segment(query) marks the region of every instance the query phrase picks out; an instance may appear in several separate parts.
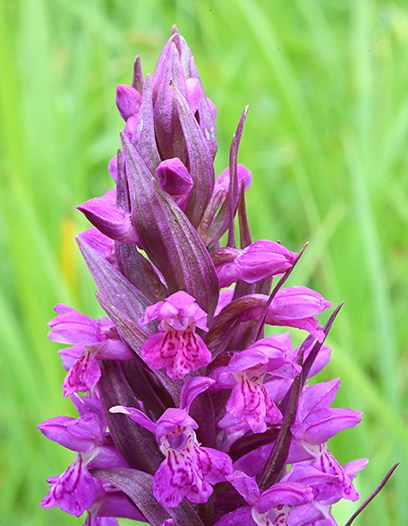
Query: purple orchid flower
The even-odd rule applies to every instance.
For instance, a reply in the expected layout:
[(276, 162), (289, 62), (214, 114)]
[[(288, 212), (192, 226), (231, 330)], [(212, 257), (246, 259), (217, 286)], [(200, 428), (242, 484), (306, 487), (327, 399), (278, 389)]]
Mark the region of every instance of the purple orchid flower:
[[(331, 409), (330, 406), (340, 386), (339, 378), (331, 381), (307, 387), (300, 397), (298, 411), (295, 423), (290, 427), (294, 439), (291, 445), (288, 462), (298, 461), (305, 458), (313, 458), (312, 466), (325, 473), (333, 474), (338, 477), (338, 489), (342, 497), (349, 500), (358, 500), (359, 496), (352, 484), (352, 479), (340, 465), (327, 449), (326, 441), (340, 431), (356, 425), (360, 422), (362, 413), (349, 409)], [(367, 463), (367, 459), (362, 459), (363, 465)]]
[(142, 357), (152, 369), (160, 369), (166, 366), (166, 371), (170, 378), (181, 379), (191, 370), (196, 370), (208, 364), (211, 360), (211, 354), (200, 337), (195, 331), (196, 327), (204, 331), (208, 330), (206, 324), (207, 315), (197, 304), (194, 298), (182, 290), (161, 301), (147, 308), (145, 315), (140, 321), (140, 325), (145, 325), (156, 319), (160, 322), (159, 328), (161, 332), (152, 335), (143, 345), (141, 351)]
[(133, 225), (131, 214), (124, 211), (121, 207), (116, 204), (116, 190), (110, 190), (102, 198), (94, 198), (82, 204), (77, 207), (98, 230), (102, 233), (114, 240), (121, 241), (125, 243), (133, 243), (140, 246), (140, 239)]
[(51, 329), (48, 335), (51, 341), (75, 346), (67, 352), (63, 348), (60, 352), (63, 357), (63, 365), (70, 369), (63, 383), (63, 391), (64, 397), (82, 391), (86, 392), (98, 382), (101, 374), (98, 359), (111, 359), (128, 360), (134, 357), (120, 337), (115, 326), (107, 318), (101, 318), (96, 321), (67, 306), (58, 304), (55, 308), (58, 315), (48, 323)]
[[(263, 383), (266, 375), (277, 375), (292, 378), (300, 374), (301, 368), (290, 360), (290, 350), (286, 345), (287, 337), (279, 335), (275, 335), (257, 341), (245, 350), (238, 352), (232, 357), (227, 366), (223, 366), (217, 369), (211, 374), (216, 381), (215, 389), (231, 389), (231, 395), (226, 406), (226, 414), (217, 424), (222, 428), (234, 427), (241, 422), (246, 422), (253, 433), (261, 433), (267, 430), (267, 424), (275, 424), (281, 421), (282, 415), (268, 394)], [(241, 428), (243, 432), (246, 428)]]
[(120, 114), (125, 121), (134, 115), (137, 114), (140, 107), (141, 101), (141, 96), (139, 92), (134, 88), (130, 86), (124, 85), (118, 85), (116, 92), (116, 103)]
[[(298, 328), (304, 330), (322, 342), (324, 338), (322, 328), (318, 326), (318, 321), (316, 316), (326, 309), (331, 307), (331, 303), (323, 298), (320, 294), (306, 287), (300, 286), (295, 287), (289, 287), (278, 290), (275, 296), (267, 309), (265, 319), (265, 324)], [(253, 294), (247, 299), (252, 300), (245, 303), (241, 300), (241, 306), (240, 310), (236, 309), (236, 316), (238, 316), (240, 321), (251, 321), (259, 318), (268, 301), (268, 296), (259, 294)]]
[(193, 180), (184, 164), (177, 158), (172, 159), (167, 159), (161, 162), (155, 171), (160, 187), (171, 196), (179, 207), (184, 211), (193, 186)]
[(313, 497), (312, 489), (303, 484), (292, 482), (286, 482), (282, 481), (275, 484), (265, 491), (261, 493), (255, 480), (240, 471), (235, 471), (227, 478), (244, 499), (247, 504), (226, 515), (217, 522), (214, 526), (289, 526), (288, 519), (291, 509), (311, 501)]
[(184, 384), (181, 399), (184, 407), (179, 409), (175, 408), (168, 408), (156, 422), (152, 422), (141, 410), (130, 407), (118, 406), (110, 408), (110, 413), (124, 413), (137, 423), (155, 434), (158, 445), (165, 459), (159, 467), (153, 479), (153, 494), (160, 503), (167, 507), (177, 507), (184, 497), (195, 503), (205, 503), (213, 492), (212, 485), (226, 480), (226, 476), (232, 472), (232, 462), (228, 455), (215, 449), (200, 446), (194, 430), (198, 428), (197, 422), (189, 416), (188, 411), (191, 404), (197, 395), (210, 386), (213, 381), (208, 378), (197, 379), (193, 378)]
[(67, 417), (56, 417), (46, 421), (38, 426), (41, 432), (50, 439), (77, 453), (72, 463), (61, 475), (47, 479), (51, 486), (49, 492), (40, 505), (45, 508), (59, 505), (63, 511), (78, 517), (86, 510), (90, 509), (93, 505), (97, 494), (98, 481), (90, 474), (89, 469), (93, 467), (128, 467), (127, 463), (116, 449), (106, 442), (107, 436), (105, 432), (106, 424), (101, 403), (98, 399), (85, 399), (73, 394), (72, 399), (80, 415), (78, 419)]
[(266, 240), (254, 242), (244, 249), (222, 248), (212, 254), (212, 258), (216, 268), (220, 287), (227, 287), (239, 280), (248, 283), (255, 283), (263, 280), (283, 273), (292, 267), (295, 261), (297, 254), (291, 252), (278, 243)]

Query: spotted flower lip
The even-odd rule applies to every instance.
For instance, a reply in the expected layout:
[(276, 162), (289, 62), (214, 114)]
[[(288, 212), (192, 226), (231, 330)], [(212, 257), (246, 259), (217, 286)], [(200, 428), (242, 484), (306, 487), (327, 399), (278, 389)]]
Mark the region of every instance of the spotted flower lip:
[(74, 462), (60, 476), (48, 478), (48, 481), (51, 485), (50, 490), (39, 506), (46, 508), (56, 506), (60, 506), (64, 512), (80, 517), (85, 510), (92, 507), (95, 497), (95, 486), (94, 479), (83, 465), (82, 457), (78, 456)]
[(179, 291), (165, 300), (148, 307), (144, 317), (140, 320), (140, 324), (144, 325), (156, 319), (160, 322), (159, 332), (150, 336), (141, 349), (141, 356), (152, 369), (160, 369), (166, 366), (166, 371), (169, 377), (178, 380), (183, 378), (191, 370), (196, 370), (207, 365), (211, 360), (211, 354), (201, 337), (195, 331), (196, 326), (202, 330), (207, 330), (206, 323), (207, 315), (196, 303), (194, 298), (183, 291)]

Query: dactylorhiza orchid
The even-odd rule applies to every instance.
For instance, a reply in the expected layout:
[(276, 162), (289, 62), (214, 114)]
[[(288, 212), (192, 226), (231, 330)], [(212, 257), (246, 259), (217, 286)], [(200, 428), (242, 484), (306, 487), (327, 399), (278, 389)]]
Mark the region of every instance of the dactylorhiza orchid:
[[(102, 197), (91, 199), (78, 207), (94, 226), (78, 236), (79, 247), (98, 288), (96, 296), (106, 316), (94, 320), (70, 307), (58, 304), (49, 335), (51, 340), (68, 346), (59, 351), (67, 374), (63, 384), (63, 396), (71, 398), (80, 416), (52, 418), (38, 426), (46, 437), (75, 452), (71, 465), (60, 475), (49, 478), (50, 490), (40, 505), (44, 508), (55, 506), (78, 517), (87, 512), (85, 526), (114, 526), (120, 516), (156, 526), (272, 526), (335, 526), (330, 507), (340, 499), (357, 500), (359, 496), (352, 481), (368, 461), (361, 458), (342, 466), (329, 451), (327, 443), (336, 433), (360, 423), (361, 412), (331, 407), (340, 384), (338, 379), (322, 383), (310, 381), (330, 360), (330, 348), (324, 343), (338, 308), (322, 327), (316, 316), (332, 306), (319, 293), (304, 286), (283, 286), (304, 250), (292, 252), (278, 242), (263, 240), (252, 241), (246, 216), (245, 193), (251, 183), (251, 172), (236, 160), (247, 110), (242, 115), (232, 139), (228, 167), (216, 178), (213, 164), (217, 149), (214, 103), (206, 96), (188, 44), (174, 28), (152, 75), (143, 77), (139, 57), (135, 58), (132, 86), (118, 85), (116, 103), (124, 122), (120, 149), (108, 165), (115, 187)], [(289, 330), (303, 335), (304, 342), (294, 349)]]

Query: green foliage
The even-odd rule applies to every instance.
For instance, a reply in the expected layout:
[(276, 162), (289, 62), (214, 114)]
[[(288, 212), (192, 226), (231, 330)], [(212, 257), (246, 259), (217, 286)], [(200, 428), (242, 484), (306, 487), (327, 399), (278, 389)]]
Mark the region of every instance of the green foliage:
[[(295, 252), (309, 239), (310, 245), (290, 280), (292, 285), (306, 282), (335, 304), (346, 300), (330, 336), (334, 354), (326, 377), (342, 376), (342, 388), (336, 404), (365, 411), (363, 423), (333, 440), (332, 449), (343, 464), (357, 457), (369, 457), (370, 463), (356, 484), (365, 499), (396, 460), (403, 460), (394, 477), (355, 524), (408, 524), (405, 481), (408, 475), (408, 430), (403, 421), (407, 403), (408, 191), (406, 138), (408, 130), (408, 10), (404, 1), (371, 0), (222, 0), (152, 0), (145, 2), (122, 0), (0, 0), (0, 231), (1, 265), (0, 329), (2, 336), (0, 363), (1, 400), (0, 409), (0, 524), (27, 526), (82, 524), (81, 520), (65, 515), (59, 510), (41, 510), (38, 505), (47, 491), (46, 477), (63, 471), (73, 455), (43, 438), (35, 426), (44, 419), (73, 412), (69, 403), (61, 398), (62, 370), (55, 346), (45, 338), (54, 303), (67, 303), (91, 316), (99, 313), (93, 295), (94, 287), (75, 246), (74, 235), (88, 226), (74, 206), (110, 188), (107, 164), (119, 145), (118, 132), (124, 126), (114, 106), (116, 84), (130, 83), (133, 56), (141, 55), (144, 73), (153, 71), (155, 61), (175, 22), (191, 46), (207, 92), (217, 106), (219, 147), (216, 164), (219, 172), (227, 165), (229, 142), (244, 106), (250, 104), (239, 159), (253, 171), (254, 183), (248, 194), (249, 217), (254, 237), (278, 239)], [(353, 502), (336, 509), (339, 524), (344, 524), (357, 506)]]

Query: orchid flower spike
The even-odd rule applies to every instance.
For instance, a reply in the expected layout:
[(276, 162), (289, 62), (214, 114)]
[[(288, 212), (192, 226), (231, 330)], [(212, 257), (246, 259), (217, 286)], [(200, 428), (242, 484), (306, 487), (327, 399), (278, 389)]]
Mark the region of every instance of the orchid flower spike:
[[(213, 160), (217, 151), (216, 110), (205, 91), (190, 48), (175, 26), (152, 75), (143, 75), (139, 56), (135, 59), (131, 84), (116, 87), (116, 104), (123, 121), (119, 150), (112, 152), (107, 172), (114, 187), (101, 197), (93, 197), (77, 207), (93, 226), (77, 236), (79, 247), (98, 290), (96, 296), (105, 315), (96, 320), (62, 303), (56, 306), (57, 316), (50, 321), (49, 339), (64, 346), (59, 352), (67, 373), (63, 383), (63, 395), (70, 398), (80, 415), (51, 417), (38, 426), (44, 436), (73, 452), (71, 464), (59, 475), (49, 477), (49, 490), (40, 505), (44, 508), (55, 506), (77, 517), (86, 512), (84, 526), (117, 526), (118, 517), (156, 526), (336, 526), (331, 506), (341, 500), (358, 500), (353, 478), (368, 464), (365, 458), (340, 464), (330, 450), (330, 438), (360, 422), (362, 413), (352, 409), (331, 407), (341, 382), (337, 379), (309, 385), (309, 378), (317, 376), (331, 358), (326, 338), (339, 309), (327, 316), (331, 303), (318, 292), (297, 283), (283, 286), (303, 253), (268, 239), (253, 240), (246, 213), (245, 194), (250, 188), (253, 173), (237, 159), (248, 108), (243, 111), (232, 138), (229, 155), (221, 151), (227, 167), (217, 178)], [(294, 334), (304, 341), (296, 349), (291, 340)]]

